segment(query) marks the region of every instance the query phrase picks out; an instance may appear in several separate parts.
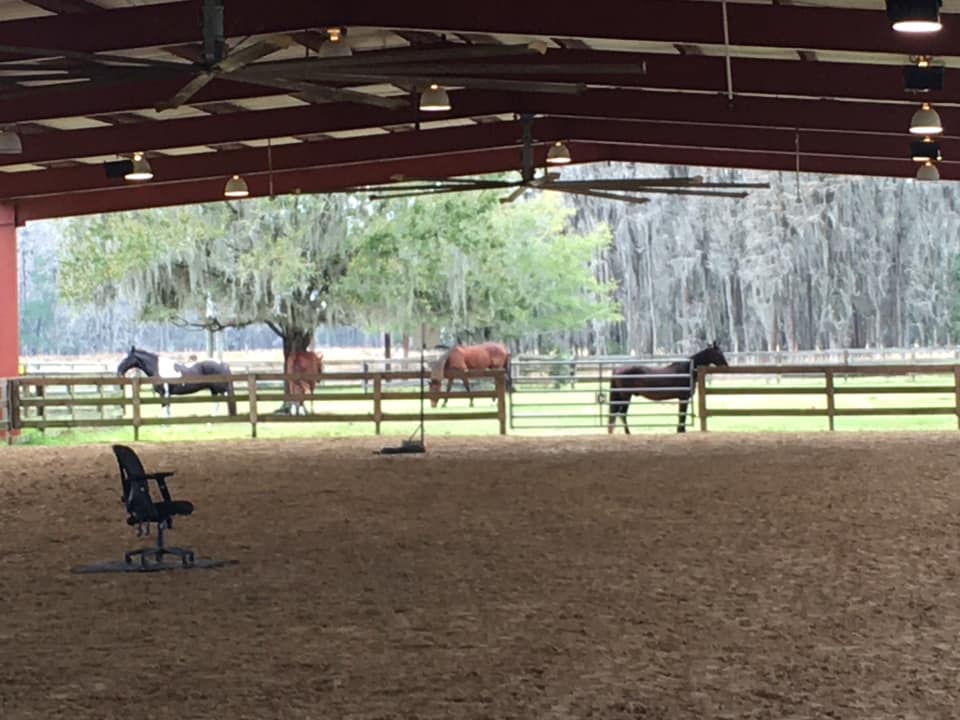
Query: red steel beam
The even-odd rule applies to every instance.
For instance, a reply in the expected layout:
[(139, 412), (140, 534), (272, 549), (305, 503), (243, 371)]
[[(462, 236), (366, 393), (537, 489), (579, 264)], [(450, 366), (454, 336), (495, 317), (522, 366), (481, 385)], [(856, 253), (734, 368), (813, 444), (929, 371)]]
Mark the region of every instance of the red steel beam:
[[(329, 192), (359, 185), (386, 183), (397, 173), (413, 177), (500, 172), (516, 168), (516, 149), (500, 149), (453, 155), (356, 164), (348, 167), (328, 167), (305, 172), (301, 171), (278, 173), (273, 179), (273, 192), (277, 194)], [(16, 202), (18, 222), (92, 213), (128, 210), (222, 200), (223, 179), (209, 179), (156, 186), (140, 186), (68, 195), (31, 198)], [(731, 151), (571, 142), (570, 149), (578, 162), (614, 161), (765, 170), (791, 172), (795, 171), (795, 158), (789, 154), (743, 151)], [(801, 158), (801, 172), (899, 177), (912, 177), (917, 167), (913, 161), (818, 156)], [(252, 198), (269, 195), (268, 179), (262, 175), (247, 179)], [(960, 162), (946, 162), (940, 165), (945, 177), (960, 177)], [(545, 158), (545, 148), (537, 148), (536, 163), (542, 165)]]
[[(813, 63), (735, 58), (731, 61), (736, 95), (766, 95), (856, 99), (895, 102), (916, 102), (918, 98), (903, 92), (901, 67), (847, 63)], [(523, 59), (527, 62), (576, 66), (564, 80), (600, 81), (609, 86), (663, 90), (690, 90), (719, 93), (725, 90), (726, 75), (723, 59), (714, 57), (623, 53), (600, 53), (577, 50), (552, 50), (543, 58)], [(159, 101), (171, 97), (183, 84), (184, 78), (152, 79), (91, 87), (78, 86), (37, 89), (0, 105), (0, 124), (82, 115), (95, 115), (151, 108)], [(280, 90), (218, 79), (195, 96), (196, 103), (225, 101), (280, 94)], [(610, 76), (584, 72), (581, 66), (609, 62), (638, 64), (646, 61), (646, 75)], [(947, 84), (945, 91), (927, 94), (924, 98), (940, 104), (960, 103), (960, 86)], [(480, 74), (496, 75), (492, 70)]]
[[(499, 123), (279, 146), (271, 151), (274, 171), (301, 170), (318, 167), (451, 154), (465, 151), (516, 146), (521, 132), (518, 122)], [(677, 147), (725, 149), (775, 153), (794, 153), (795, 134), (793, 130), (762, 128), (743, 128), (691, 123), (625, 122), (560, 118), (545, 118), (535, 122), (534, 133), (539, 142), (571, 139), (622, 145), (629, 144)], [(265, 149), (257, 148), (177, 157), (158, 157), (151, 160), (157, 178), (152, 184), (227, 177), (233, 174), (249, 175), (267, 172), (267, 154)], [(0, 198), (15, 198), (92, 191), (127, 185), (122, 179), (107, 179), (101, 166), (82, 166), (0, 175)], [(801, 153), (897, 160), (907, 155), (910, 136), (813, 132), (801, 134)], [(960, 157), (960, 138), (949, 137), (939, 140), (945, 157)]]
[[(278, 146), (272, 149), (272, 166), (275, 172), (330, 166), (345, 166), (359, 163), (456, 154), (464, 151), (507, 147), (514, 148), (515, 165), (519, 165), (519, 141), (521, 130), (519, 123), (505, 122), (481, 126), (459, 127), (427, 131), (373, 136)], [(234, 174), (249, 175), (268, 172), (268, 157), (266, 148), (251, 148), (220, 153), (151, 158), (151, 164), (156, 178), (150, 185), (157, 186), (170, 182), (230, 177)], [(19, 198), (130, 187), (123, 179), (108, 179), (101, 165), (88, 165), (0, 175), (0, 198)]]
[[(913, 106), (844, 103), (835, 101), (761, 98), (739, 98), (731, 108), (723, 96), (682, 93), (654, 93), (593, 90), (581, 96), (500, 93), (488, 91), (460, 91), (451, 93), (454, 112), (442, 114), (444, 119), (516, 112), (528, 112), (559, 117), (633, 120), (647, 122), (714, 124), (728, 126), (826, 130), (848, 133), (883, 133), (902, 137), (914, 110)], [(289, 135), (302, 135), (401, 124), (413, 124), (421, 116), (415, 109), (390, 110), (345, 104), (325, 105), (239, 113), (232, 115), (194, 118), (29, 135), (24, 138), (24, 151), (17, 155), (0, 155), (0, 166), (126, 153), (138, 150), (160, 150), (169, 148), (237, 142)], [(941, 106), (939, 110), (947, 128), (960, 128), (960, 108)]]
[[(430, 0), (412, 3), (365, 0), (319, 5), (313, 0), (286, 0), (266, 6), (259, 0), (232, 0), (226, 5), (225, 30), (231, 36), (293, 31), (333, 25), (401, 28), (432, 32), (509, 33), (567, 38), (598, 38), (690, 44), (723, 44), (722, 4), (682, 0), (623, 0), (596, 4), (587, 12), (575, 5), (558, 5), (551, 0), (504, 1), (490, 0), (481, 13), (469, 4)], [(960, 28), (956, 16), (944, 14), (944, 30), (931, 37), (914, 37), (892, 31), (884, 11), (778, 5), (741, 4), (734, 2), (728, 5), (730, 39), (733, 44), (812, 50), (833, 50), (945, 55), (954, 53)], [(200, 39), (200, 1), (178, 2), (117, 9), (102, 13), (11, 21), (0, 24), (0, 44), (102, 51), (134, 47), (172, 45)]]

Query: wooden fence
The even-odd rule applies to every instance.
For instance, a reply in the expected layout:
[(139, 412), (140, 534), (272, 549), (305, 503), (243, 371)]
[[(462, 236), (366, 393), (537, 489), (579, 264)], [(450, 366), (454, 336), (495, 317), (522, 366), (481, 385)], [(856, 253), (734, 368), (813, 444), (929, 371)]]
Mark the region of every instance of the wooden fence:
[[(825, 417), (830, 430), (834, 430), (836, 417), (865, 416), (955, 416), (960, 429), (960, 364), (922, 364), (858, 366), (838, 365), (755, 366), (707, 367), (697, 375), (697, 405), (701, 431), (707, 431), (709, 418), (730, 417)], [(711, 407), (710, 399), (724, 396), (745, 396), (818, 397), (824, 400), (823, 407), (766, 407), (726, 408)], [(915, 394), (949, 396), (951, 402), (939, 405), (880, 407), (838, 407), (838, 398), (871, 395), (911, 395)], [(730, 379), (750, 377), (779, 380), (776, 384), (760, 386), (730, 385)], [(858, 384), (861, 378), (901, 377), (908, 381), (894, 384)], [(935, 379), (934, 385), (916, 382), (917, 376)], [(790, 384), (787, 380), (807, 379), (811, 384)]]
[[(318, 381), (316, 392), (304, 395), (306, 406), (335, 402), (369, 403), (369, 410), (344, 412), (311, 412), (304, 416), (265, 410), (267, 405), (287, 404), (294, 398), (283, 388), (294, 377), (279, 373), (248, 373), (244, 375), (169, 378), (169, 382), (202, 384), (232, 380), (234, 388), (233, 400), (246, 409), (235, 416), (203, 414), (168, 418), (145, 412), (145, 408), (169, 402), (172, 407), (216, 402), (205, 389), (193, 395), (177, 395), (166, 400), (152, 393), (153, 385), (163, 383), (163, 378), (100, 376), (23, 376), (7, 380), (4, 389), (4, 414), (11, 428), (44, 430), (57, 428), (132, 427), (135, 440), (139, 438), (140, 427), (200, 423), (248, 423), (255, 438), (258, 424), (284, 422), (372, 422), (378, 435), (384, 422), (419, 421), (421, 413), (409, 411), (409, 402), (421, 399), (421, 373), (417, 371), (363, 372), (325, 373), (321, 376), (297, 375), (297, 379)], [(438, 399), (492, 399), (496, 401), (496, 410), (444, 411), (429, 414), (429, 421), (497, 420), (501, 434), (505, 434), (507, 421), (505, 372), (501, 370), (470, 371), (468, 378), (492, 380), (492, 389), (440, 392)], [(406, 400), (408, 408), (393, 412), (390, 406)], [(424, 392), (429, 396), (429, 376), (423, 376)], [(227, 398), (219, 397), (220, 406), (225, 406)]]

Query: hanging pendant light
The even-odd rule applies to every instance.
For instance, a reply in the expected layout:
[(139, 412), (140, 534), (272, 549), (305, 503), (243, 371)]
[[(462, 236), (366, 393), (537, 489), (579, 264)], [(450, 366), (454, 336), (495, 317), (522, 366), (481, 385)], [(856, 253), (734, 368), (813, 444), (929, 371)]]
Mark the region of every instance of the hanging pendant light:
[(943, 132), (943, 128), (941, 119), (938, 113), (931, 107), (929, 103), (924, 102), (921, 107), (913, 114), (909, 130), (911, 134), (924, 135), (928, 135), (939, 134)]
[(927, 33), (939, 31), (942, 27), (939, 12), (943, 0), (886, 0), (886, 11), (895, 31), (907, 33)]
[(340, 58), (352, 56), (352, 47), (343, 39), (347, 33), (346, 28), (336, 27), (331, 27), (326, 29), (327, 38), (321, 45), (318, 51), (318, 57), (322, 59)]
[(940, 179), (940, 175), (937, 166), (930, 160), (926, 160), (919, 168), (916, 175), (916, 179), (924, 181), (936, 181)]
[(546, 162), (550, 164), (557, 164), (557, 165), (570, 163), (572, 160), (569, 150), (563, 142), (557, 140), (549, 149), (546, 158)]
[(0, 132), (0, 155), (20, 154), (22, 151), (22, 142), (18, 133), (12, 129), (5, 129)]
[(132, 181), (144, 181), (152, 179), (154, 176), (149, 162), (142, 152), (135, 152), (133, 156), (131, 168), (124, 176), (125, 180)]
[(429, 112), (438, 112), (449, 111), (452, 106), (447, 92), (437, 84), (433, 83), (426, 89), (421, 94), (419, 110)]
[(243, 178), (235, 174), (227, 182), (224, 189), (224, 197), (231, 198), (243, 198), (249, 196), (249, 190), (247, 184)]
[(930, 137), (926, 137), (921, 141), (916, 141), (911, 143), (911, 156), (914, 161), (923, 163), (929, 161), (941, 161), (942, 157), (939, 144)]

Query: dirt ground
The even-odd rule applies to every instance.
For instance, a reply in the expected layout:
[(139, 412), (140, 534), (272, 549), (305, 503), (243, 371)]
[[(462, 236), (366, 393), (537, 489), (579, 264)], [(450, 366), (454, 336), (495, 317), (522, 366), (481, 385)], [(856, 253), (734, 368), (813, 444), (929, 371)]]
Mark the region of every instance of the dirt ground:
[(837, 434), (792, 435), (707, 434), (538, 439), (500, 437), (429, 440), (425, 456), (377, 456), (384, 439), (136, 445), (149, 469), (174, 469), (173, 494), (194, 501), (197, 512), (179, 522), (171, 538), (205, 556), (239, 561), (221, 569), (141, 575), (74, 575), (71, 566), (118, 558), (138, 542), (123, 520), (115, 463), (107, 445), (72, 448), (0, 448), (0, 718), (224, 718), (228, 719), (379, 718), (954, 718), (960, 689), (960, 470), (960, 434)]

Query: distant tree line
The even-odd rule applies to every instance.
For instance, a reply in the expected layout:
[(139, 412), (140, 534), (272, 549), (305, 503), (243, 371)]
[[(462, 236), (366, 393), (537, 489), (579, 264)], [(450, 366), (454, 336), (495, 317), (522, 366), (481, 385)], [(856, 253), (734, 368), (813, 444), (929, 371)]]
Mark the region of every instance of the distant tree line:
[(306, 196), (100, 216), (28, 225), (21, 237), (21, 329), (24, 354), (114, 351), (132, 342), (170, 350), (203, 347), (204, 327), (216, 324), (227, 348), (282, 347), (285, 332), (301, 346), (319, 326), (325, 342), (348, 345), (379, 342), (384, 331), (416, 334), (422, 322), (444, 331), (449, 341), (502, 337), (524, 352), (685, 353), (714, 338), (731, 350), (953, 345), (958, 329), (958, 234), (960, 191), (953, 183), (920, 183), (908, 180), (599, 163), (565, 170), (565, 178), (701, 175), (710, 180), (768, 181), (772, 186), (739, 200), (663, 195), (642, 206), (548, 193), (528, 193), (524, 201), (501, 207), (496, 194), (468, 193), (375, 205), (344, 195)]

